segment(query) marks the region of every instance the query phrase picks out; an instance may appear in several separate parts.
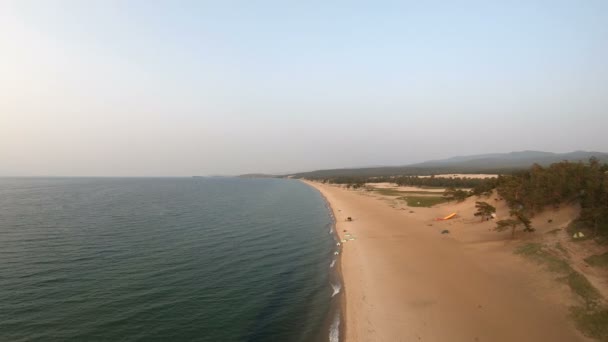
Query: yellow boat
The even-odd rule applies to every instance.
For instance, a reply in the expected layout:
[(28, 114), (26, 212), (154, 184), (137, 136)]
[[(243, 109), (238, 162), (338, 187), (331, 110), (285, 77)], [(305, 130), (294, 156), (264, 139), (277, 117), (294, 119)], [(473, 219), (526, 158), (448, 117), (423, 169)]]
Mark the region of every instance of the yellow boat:
[(447, 216), (443, 218), (438, 218), (435, 220), (439, 221), (444, 220), (448, 220), (455, 217), (458, 214), (454, 213), (452, 213)]

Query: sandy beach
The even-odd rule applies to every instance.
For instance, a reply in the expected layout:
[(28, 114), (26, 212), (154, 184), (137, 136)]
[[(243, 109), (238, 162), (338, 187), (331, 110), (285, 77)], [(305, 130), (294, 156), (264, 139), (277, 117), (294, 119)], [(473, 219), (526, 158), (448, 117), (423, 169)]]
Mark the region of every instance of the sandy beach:
[[(555, 276), (512, 252), (517, 241), (510, 241), (507, 233), (490, 232), (491, 222), (479, 222), (472, 216), (474, 199), (460, 204), (444, 204), (431, 208), (411, 208), (390, 206), (385, 198), (362, 191), (347, 190), (334, 185), (306, 182), (320, 191), (331, 204), (336, 218), (336, 229), (342, 239), (349, 240), (343, 244), (341, 261), (345, 295), (345, 341), (589, 341), (574, 326), (568, 315), (568, 309), (576, 300), (565, 284), (555, 281)], [(439, 222), (433, 219), (453, 211), (459, 212), (459, 219)], [(504, 214), (504, 208), (499, 208), (497, 215)], [(440, 234), (447, 228), (450, 234)]]

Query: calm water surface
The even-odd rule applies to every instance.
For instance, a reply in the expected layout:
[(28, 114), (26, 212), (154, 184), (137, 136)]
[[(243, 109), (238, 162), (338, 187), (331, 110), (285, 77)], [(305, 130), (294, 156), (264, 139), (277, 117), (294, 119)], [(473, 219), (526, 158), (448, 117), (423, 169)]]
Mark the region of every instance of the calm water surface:
[(161, 179), (96, 179), (90, 178), (18, 179), (0, 178), (0, 340), (5, 341), (294, 341), (328, 340), (327, 324), (333, 293), (329, 266), (333, 257), (335, 243), (331, 234), (331, 217), (321, 196), (313, 189), (297, 181), (272, 179), (203, 178)]

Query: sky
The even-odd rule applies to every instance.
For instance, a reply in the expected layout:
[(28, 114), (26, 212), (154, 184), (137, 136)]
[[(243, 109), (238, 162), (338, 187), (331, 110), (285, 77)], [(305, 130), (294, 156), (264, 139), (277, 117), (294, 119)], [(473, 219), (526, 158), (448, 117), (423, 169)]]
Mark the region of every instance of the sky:
[(187, 176), (260, 172), (279, 173), (343, 167), (404, 164), (459, 155), (530, 150), (561, 152), (580, 150), (608, 151), (608, 0), (536, 1), (66, 1), (1, 0), (0, 5), (0, 176)]

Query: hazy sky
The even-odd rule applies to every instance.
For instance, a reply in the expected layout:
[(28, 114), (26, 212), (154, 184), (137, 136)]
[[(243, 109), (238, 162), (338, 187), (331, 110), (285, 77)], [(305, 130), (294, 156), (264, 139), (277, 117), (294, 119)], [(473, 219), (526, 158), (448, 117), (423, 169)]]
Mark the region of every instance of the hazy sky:
[(292, 171), (351, 166), (401, 164), (458, 155), (531, 149), (561, 152), (581, 149), (608, 151), (608, 1), (394, 1), (23, 1), (0, 0), (0, 175), (160, 176)]

